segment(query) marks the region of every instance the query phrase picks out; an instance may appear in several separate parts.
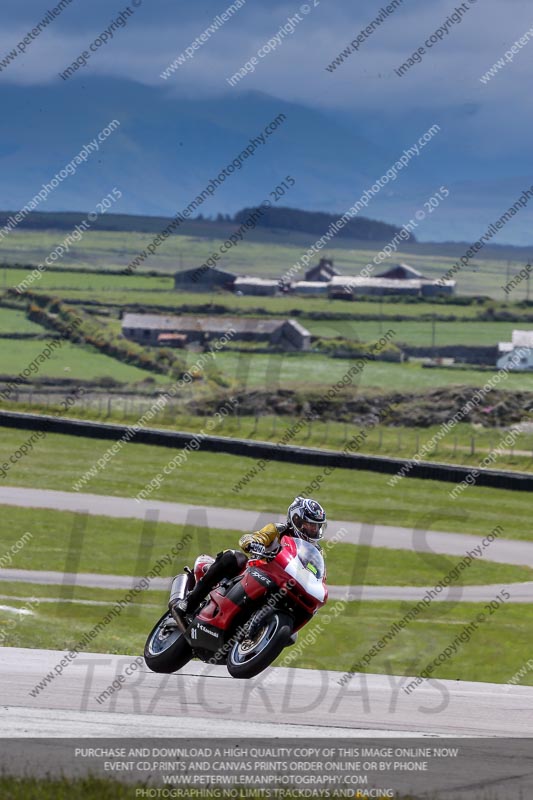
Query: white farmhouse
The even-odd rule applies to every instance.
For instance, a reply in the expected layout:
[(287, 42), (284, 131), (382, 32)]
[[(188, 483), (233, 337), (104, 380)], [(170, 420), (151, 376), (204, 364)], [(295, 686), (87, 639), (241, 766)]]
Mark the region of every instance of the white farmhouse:
[(497, 367), (518, 371), (533, 370), (533, 331), (513, 330), (511, 342), (500, 342), (498, 345), (498, 354)]

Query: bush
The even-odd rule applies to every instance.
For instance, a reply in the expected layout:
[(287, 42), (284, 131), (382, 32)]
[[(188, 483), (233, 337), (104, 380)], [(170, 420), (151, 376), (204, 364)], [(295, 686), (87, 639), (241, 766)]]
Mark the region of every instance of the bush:
[(370, 343), (356, 342), (340, 337), (329, 339), (317, 339), (314, 343), (314, 348), (320, 352), (335, 358), (348, 358), (352, 359), (365, 357), (372, 360), (392, 362), (400, 362), (402, 359), (402, 352), (399, 347), (391, 342), (386, 343), (376, 351), (376, 343)]
[(135, 343), (120, 339), (105, 326), (99, 327), (93, 318), (80, 309), (70, 307), (58, 299), (45, 295), (26, 292), (28, 318), (49, 329), (56, 331), (64, 338), (74, 342), (90, 345), (107, 355), (118, 360), (138, 367), (142, 369), (166, 375), (170, 373), (178, 378), (186, 371), (185, 359), (168, 349), (151, 352)]

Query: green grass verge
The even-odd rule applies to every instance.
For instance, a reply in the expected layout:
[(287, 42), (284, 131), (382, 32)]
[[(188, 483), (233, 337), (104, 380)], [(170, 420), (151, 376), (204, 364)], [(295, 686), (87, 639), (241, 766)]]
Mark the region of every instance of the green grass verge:
[[(152, 376), (157, 381), (168, 383), (168, 378), (121, 362), (102, 353), (92, 347), (76, 345), (62, 340), (60, 347), (54, 349), (49, 358), (38, 364), (38, 375), (50, 377), (66, 377), (76, 380), (96, 380), (106, 376), (126, 383), (140, 381)], [(0, 373), (13, 375), (17, 375), (33, 362), (46, 346), (46, 341), (36, 340), (3, 340), (0, 350)], [(41, 327), (41, 333), (46, 331)]]
[[(323, 502), (331, 519), (357, 520), (369, 523), (485, 535), (497, 525), (502, 525), (505, 538), (532, 540), (530, 495), (526, 492), (517, 492), (472, 486), (451, 503), (449, 495), (455, 484), (428, 480), (405, 478), (393, 487), (388, 486), (389, 476), (365, 471), (338, 469), (330, 476), (323, 476), (322, 468), (279, 462), (273, 462), (238, 492), (233, 490), (257, 462), (253, 458), (200, 452), (191, 452), (181, 468), (173, 471), (151, 495), (150, 499), (176, 501), (196, 505), (208, 505), (266, 511), (281, 515), (293, 497), (311, 487), (310, 492)], [(36, 442), (28, 456), (11, 465), (3, 484), (68, 491), (113, 443), (57, 434), (49, 434)], [(106, 470), (87, 482), (80, 491), (107, 495), (134, 497), (177, 455), (174, 449), (129, 443), (109, 462)], [(1, 429), (0, 466), (28, 439), (29, 431)]]
[[(127, 575), (139, 576), (147, 573), (158, 560), (187, 535), (186, 546), (172, 563), (164, 566), (160, 576), (169, 577), (180, 571), (185, 563), (191, 564), (200, 552), (214, 553), (227, 548), (237, 548), (241, 531), (210, 530), (202, 527), (191, 528), (167, 523), (158, 523), (156, 528), (146, 525), (143, 520), (114, 518), (40, 509), (31, 509), (0, 505), (3, 523), (0, 544), (1, 552), (11, 552), (10, 548), (28, 531), (34, 537), (12, 557), (11, 568)], [(325, 550), (330, 585), (364, 584), (368, 585), (431, 586), (440, 580), (461, 559), (433, 554), (338, 543)], [(479, 560), (461, 573), (456, 583), (460, 585), (475, 585), (533, 580), (533, 568), (493, 563)], [(22, 590), (15, 587), (11, 594), (18, 596)], [(490, 560), (490, 549), (485, 556)], [(7, 591), (2, 583), (2, 594)]]
[[(31, 600), (0, 600), (0, 629), (2, 633), (2, 646), (44, 649), (71, 650), (84, 634), (104, 619), (117, 601), (124, 598), (129, 592), (125, 589), (116, 591), (93, 589), (84, 592), (84, 599), (103, 600), (105, 595), (105, 604), (92, 605), (80, 603), (81, 588), (77, 586), (70, 602), (67, 594), (68, 588), (62, 589), (58, 586), (46, 587), (36, 584), (23, 584), (27, 589), (19, 589), (19, 594), (14, 596), (27, 597)], [(100, 635), (92, 640), (87, 648), (91, 652), (134, 655), (142, 652), (146, 638), (155, 623), (167, 607), (168, 592), (148, 592), (140, 595), (139, 599), (125, 607), (120, 616), (114, 618)], [(50, 597), (50, 593), (56, 598), (62, 598), (62, 602), (40, 602), (41, 598)], [(20, 615), (13, 609), (22, 609), (33, 613)], [(54, 592), (45, 591), (50, 587)]]
[(91, 777), (72, 779), (63, 778), (59, 779), (48, 778), (16, 777), (0, 776), (0, 797), (4, 800), (133, 800), (137, 797), (136, 790), (141, 784), (136, 785), (121, 783), (110, 778), (103, 778)]
[[(52, 779), (18, 778), (6, 776), (0, 776), (0, 795), (3, 800), (134, 800), (140, 796), (137, 792), (139, 788), (144, 788), (145, 784), (125, 784), (110, 778), (100, 778), (92, 777), (72, 779)], [(261, 796), (257, 794), (257, 789), (238, 787), (238, 797), (244, 800)], [(287, 788), (283, 788), (281, 796), (287, 800), (291, 800), (302, 797), (301, 790), (293, 793)], [(316, 800), (333, 797), (331, 793), (321, 795), (313, 794)], [(396, 795), (397, 800), (415, 800), (414, 797)], [(196, 794), (200, 789), (191, 789), (191, 798), (201, 796)], [(181, 791), (186, 792), (188, 787), (182, 786)]]
[[(531, 658), (530, 637), (533, 614), (533, 604), (505, 604), (490, 617), (484, 603), (435, 602), (422, 612), (398, 634), (391, 637), (384, 647), (360, 670), (354, 666), (413, 606), (412, 602), (390, 601), (350, 602), (335, 616), (335, 601), (330, 601), (301, 633), (301, 646), (283, 651), (274, 665), (313, 669), (416, 676), (453, 641), (481, 611), (487, 618), (464, 644), (459, 644), (455, 653), (432, 673), (432, 677), (454, 680), (504, 683), (510, 680)], [(77, 603), (42, 603), (34, 608), (34, 615), (21, 617), (1, 611), (0, 622), (3, 630), (8, 632), (3, 646), (66, 650), (71, 650), (84, 634), (105, 617), (112, 605), (110, 600), (109, 607), (84, 605)], [(166, 606), (165, 593), (153, 593), (161, 602), (160, 610), (140, 603), (133, 604), (106, 626), (103, 634), (91, 640), (89, 650), (95, 652), (136, 656), (142, 652), (147, 635)], [(533, 685), (533, 670), (525, 669), (518, 681), (523, 685)], [(23, 607), (22, 601), (2, 601), (14, 607)], [(40, 587), (35, 585), (33, 593), (38, 598)], [(14, 626), (6, 627), (8, 619), (15, 620)], [(90, 590), (96, 599), (101, 590)], [(115, 599), (125, 594), (116, 592)]]
[[(348, 442), (364, 430), (366, 438), (360, 437), (358, 453), (409, 459), (424, 445), (428, 445), (441, 426), (435, 425), (424, 428), (378, 425), (368, 427), (331, 420), (317, 420), (296, 430), (291, 445), (342, 451)], [(59, 403), (42, 404), (43, 400), (36, 391), (31, 404), (21, 398), (19, 402), (3, 402), (2, 406), (5, 410), (48, 415), (52, 413), (72, 418), (118, 424), (135, 424), (154, 402), (147, 397), (138, 401), (122, 395), (86, 397), (65, 412)], [(508, 432), (507, 428), (486, 428), (468, 423), (459, 423), (451, 433), (435, 444), (432, 450), (425, 453), (424, 460), (449, 463), (465, 466), (479, 467), (489, 452), (494, 451)], [(260, 413), (256, 417), (232, 414), (217, 421), (217, 426), (211, 431), (214, 435), (248, 439), (254, 441), (279, 442), (287, 430), (294, 429), (300, 417), (288, 415), (279, 416)], [(499, 470), (533, 471), (533, 432), (523, 431), (515, 440), (513, 451), (503, 447), (502, 452), (487, 468)], [(204, 431), (208, 418), (168, 406), (150, 420), (150, 427), (197, 433)], [(197, 387), (198, 394), (204, 391), (207, 400), (208, 387)]]
[[(476, 681), (506, 683), (531, 659), (530, 629), (533, 622), (533, 604), (508, 604), (502, 606), (490, 616), (484, 603), (434, 603), (411, 622), (394, 638), (361, 670), (354, 666), (411, 608), (413, 604), (394, 601), (348, 603), (344, 612), (337, 617), (332, 616), (325, 620), (320, 613), (308, 627), (316, 626), (319, 634), (316, 643), (305, 647), (290, 665), (302, 668), (363, 671), (370, 673), (417, 676), (482, 612), (487, 618), (465, 643), (460, 643), (453, 655), (434, 669), (430, 677), (460, 681)], [(533, 685), (533, 670), (526, 670), (520, 681), (522, 685)], [(360, 691), (359, 687), (348, 684), (345, 691)], [(416, 700), (416, 689), (412, 697)]]

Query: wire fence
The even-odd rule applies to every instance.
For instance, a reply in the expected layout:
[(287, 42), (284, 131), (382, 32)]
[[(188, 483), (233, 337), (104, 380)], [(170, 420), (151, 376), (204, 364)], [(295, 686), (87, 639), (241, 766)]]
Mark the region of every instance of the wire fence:
[[(308, 419), (291, 441), (291, 445), (316, 446), (339, 451), (359, 433), (360, 453), (380, 453), (410, 458), (432, 438), (432, 433), (436, 427), (420, 428), (405, 426), (386, 426), (370, 415), (370, 419), (360, 420)], [(51, 390), (24, 389), (13, 393), (9, 403), (2, 404), (6, 410), (49, 413), (54, 411), (69, 417), (114, 422), (135, 422), (153, 407), (157, 396), (130, 393), (86, 392), (65, 412), (61, 411), (61, 403), (69, 389), (63, 390), (63, 395), (55, 388)], [(501, 446), (502, 434), (516, 426), (482, 428), (466, 423), (457, 426), (457, 432), (451, 433), (435, 443), (428, 455), (430, 459), (472, 460), (500, 448), (500, 456), (511, 462), (516, 458), (533, 459), (533, 423), (521, 423), (521, 432), (510, 447)], [(285, 432), (293, 427), (302, 417), (256, 410), (252, 413), (243, 413), (238, 404), (222, 418), (217, 426), (217, 434), (276, 442), (282, 440)], [(196, 406), (190, 399), (174, 398), (152, 418), (151, 425), (193, 432), (202, 428), (213, 413), (214, 406), (203, 402)]]

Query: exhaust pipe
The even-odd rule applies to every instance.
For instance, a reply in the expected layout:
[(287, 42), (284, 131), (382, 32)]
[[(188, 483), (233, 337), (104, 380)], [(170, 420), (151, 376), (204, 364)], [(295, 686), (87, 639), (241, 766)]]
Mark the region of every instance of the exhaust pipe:
[(186, 633), (186, 627), (179, 615), (176, 612), (174, 608), (176, 601), (184, 599), (186, 595), (192, 588), (194, 581), (192, 574), (188, 572), (186, 573), (182, 573), (175, 577), (172, 582), (169, 600), (169, 609), (172, 617), (176, 623), (180, 631), (184, 634)]

